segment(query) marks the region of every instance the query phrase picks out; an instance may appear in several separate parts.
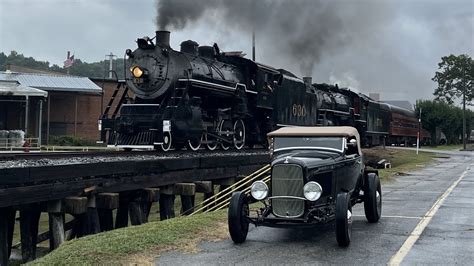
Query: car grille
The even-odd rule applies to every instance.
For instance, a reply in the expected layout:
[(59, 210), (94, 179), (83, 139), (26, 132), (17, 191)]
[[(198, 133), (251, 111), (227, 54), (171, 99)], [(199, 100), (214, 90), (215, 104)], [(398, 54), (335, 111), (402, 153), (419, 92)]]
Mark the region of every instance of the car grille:
[[(292, 164), (273, 165), (271, 180), (272, 197), (284, 196), (303, 197), (303, 187), (304, 185), (302, 168), (300, 166)], [(304, 200), (291, 198), (275, 198), (271, 200), (272, 202), (273, 215), (281, 217), (296, 217), (301, 216), (304, 212)]]

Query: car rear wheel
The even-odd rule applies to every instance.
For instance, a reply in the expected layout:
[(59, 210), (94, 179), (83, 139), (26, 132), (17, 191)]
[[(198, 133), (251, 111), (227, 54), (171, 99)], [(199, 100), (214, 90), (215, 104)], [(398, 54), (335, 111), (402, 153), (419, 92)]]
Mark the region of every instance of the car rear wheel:
[(350, 201), (350, 197), (349, 193), (344, 192), (340, 192), (337, 196), (336, 203), (336, 239), (339, 246), (344, 247), (348, 246), (351, 240), (352, 226), (352, 206)]
[(365, 189), (364, 194), (365, 195), (364, 202), (364, 207), (365, 215), (369, 223), (374, 223), (378, 222), (381, 216), (382, 208), (382, 194), (380, 180), (378, 176), (374, 173), (369, 173), (367, 176), (367, 180)]
[(249, 209), (248, 205), (245, 201), (245, 194), (241, 192), (237, 192), (232, 195), (228, 211), (228, 226), (230, 235), (235, 244), (246, 242), (245, 241), (248, 233), (249, 227), (249, 221), (246, 219), (249, 213)]

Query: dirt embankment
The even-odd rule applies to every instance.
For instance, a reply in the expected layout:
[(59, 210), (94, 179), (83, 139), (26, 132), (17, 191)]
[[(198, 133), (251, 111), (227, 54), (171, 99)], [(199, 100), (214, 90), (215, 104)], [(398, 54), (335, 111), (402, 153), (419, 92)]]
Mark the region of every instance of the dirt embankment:
[(369, 166), (374, 166), (380, 161), (384, 159), (388, 162), (392, 162), (397, 156), (400, 152), (399, 150), (389, 149), (385, 149), (382, 147), (374, 147), (370, 148), (362, 149), (363, 154), (364, 158), (364, 163)]

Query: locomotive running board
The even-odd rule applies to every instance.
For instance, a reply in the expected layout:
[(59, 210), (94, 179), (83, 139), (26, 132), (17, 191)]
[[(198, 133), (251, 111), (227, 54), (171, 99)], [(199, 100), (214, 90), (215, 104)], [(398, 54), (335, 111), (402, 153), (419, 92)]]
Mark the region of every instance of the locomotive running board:
[(154, 149), (154, 146), (152, 145), (107, 145), (108, 148), (116, 148), (133, 149)]
[(222, 91), (230, 92), (234, 93), (237, 89), (239, 87), (243, 87), (245, 92), (247, 93), (258, 94), (256, 91), (248, 90), (245, 84), (237, 83), (235, 87), (232, 87), (214, 83), (204, 81), (195, 79), (179, 79), (180, 82), (190, 82), (195, 85), (208, 89)]

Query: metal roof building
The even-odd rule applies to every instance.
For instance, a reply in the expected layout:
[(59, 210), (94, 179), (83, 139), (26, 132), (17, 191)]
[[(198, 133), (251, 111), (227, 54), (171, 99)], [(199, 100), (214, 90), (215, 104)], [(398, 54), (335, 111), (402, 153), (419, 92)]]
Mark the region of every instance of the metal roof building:
[(70, 76), (64, 76), (44, 74), (32, 73), (22, 73), (12, 72), (6, 71), (8, 72), (0, 72), (0, 81), (16, 81), (21, 85), (44, 90), (49, 91), (76, 92), (84, 93), (101, 94), (103, 90), (88, 78), (84, 77)]
[(22, 97), (30, 96), (35, 97), (33, 96), (42, 97), (47, 97), (48, 93), (48, 92), (38, 89), (26, 86), (19, 84), (19, 82), (15, 81), (1, 81), (0, 79), (0, 96), (24, 96)]

